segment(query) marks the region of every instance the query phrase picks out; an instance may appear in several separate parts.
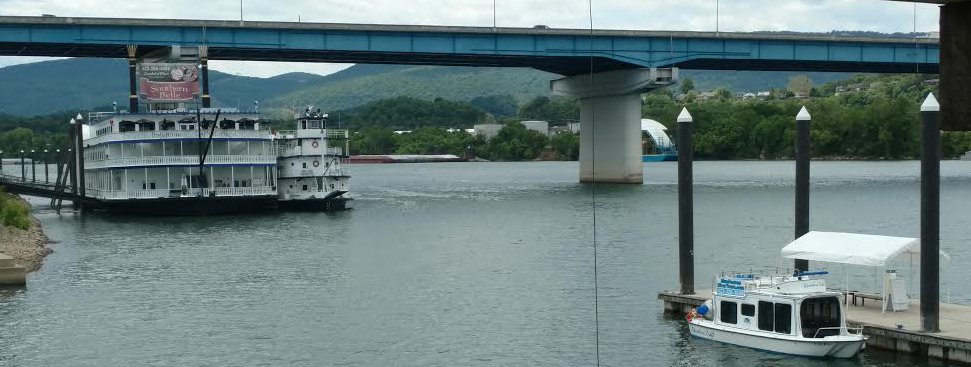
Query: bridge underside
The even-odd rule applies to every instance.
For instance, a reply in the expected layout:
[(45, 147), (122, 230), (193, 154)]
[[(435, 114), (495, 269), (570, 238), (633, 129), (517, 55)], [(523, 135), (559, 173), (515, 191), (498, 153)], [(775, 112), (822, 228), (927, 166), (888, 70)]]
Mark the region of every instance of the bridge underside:
[[(343, 63), (461, 66), (494, 67), (519, 67), (536, 69), (562, 75), (578, 75), (590, 72), (591, 68), (598, 71), (606, 71), (639, 68), (635, 65), (605, 57), (586, 58), (590, 61), (578, 62), (576, 57), (556, 56), (460, 54), (401, 52), (272, 49), (260, 48), (232, 48), (209, 46), (208, 53), (210, 60), (231, 60), (264, 61)], [(31, 43), (8, 43), (0, 42), (0, 56), (90, 57), (107, 58), (128, 58), (127, 49), (125, 45), (121, 45)], [(169, 46), (139, 45), (138, 50), (140, 56)]]

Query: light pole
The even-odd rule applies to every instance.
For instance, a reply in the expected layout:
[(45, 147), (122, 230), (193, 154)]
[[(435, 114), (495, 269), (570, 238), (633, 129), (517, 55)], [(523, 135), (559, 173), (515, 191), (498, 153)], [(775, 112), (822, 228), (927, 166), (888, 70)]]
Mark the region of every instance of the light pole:
[(25, 181), (26, 175), (25, 157), (24, 155), (25, 151), (22, 148), (20, 151), (20, 160), (22, 175), (21, 177), (22, 181)]
[(4, 151), (0, 150), (0, 175), (2, 175), (3, 169), (3, 152)]
[(31, 159), (31, 168), (32, 178), (31, 182), (36, 182), (36, 157), (35, 150), (31, 149), (30, 153)]
[(49, 172), (48, 168), (49, 162), (49, 151), (48, 149), (44, 149), (44, 167), (45, 171), (44, 174), (45, 183), (50, 181), (49, 180)]

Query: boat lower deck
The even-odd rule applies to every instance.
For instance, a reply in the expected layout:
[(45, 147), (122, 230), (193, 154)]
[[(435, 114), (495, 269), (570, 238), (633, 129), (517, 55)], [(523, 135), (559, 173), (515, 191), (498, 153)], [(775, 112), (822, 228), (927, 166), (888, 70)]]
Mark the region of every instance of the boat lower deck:
[[(846, 311), (848, 326), (862, 326), (868, 338), (867, 347), (920, 355), (952, 362), (971, 364), (971, 306), (941, 303), (940, 307), (941, 331), (937, 333), (923, 333), (920, 329), (919, 303), (914, 299), (906, 311), (894, 312), (881, 312), (882, 301), (872, 301), (865, 304), (859, 301), (857, 305), (850, 304)], [(711, 290), (702, 290), (690, 295), (683, 295), (676, 292), (660, 292), (657, 298), (663, 302), (664, 311), (682, 316), (711, 298)]]

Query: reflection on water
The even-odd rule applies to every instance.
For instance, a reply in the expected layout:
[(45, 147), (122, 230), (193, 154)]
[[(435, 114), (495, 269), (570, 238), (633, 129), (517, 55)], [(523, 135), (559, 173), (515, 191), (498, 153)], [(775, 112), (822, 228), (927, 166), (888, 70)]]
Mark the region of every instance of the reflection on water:
[[(851, 360), (815, 360), (782, 356), (690, 338), (683, 320), (663, 317), (656, 292), (677, 287), (677, 199), (675, 162), (646, 164), (644, 186), (584, 185), (576, 184), (577, 163), (565, 162), (376, 165), (352, 165), (353, 210), (339, 213), (290, 213), (200, 218), (139, 218), (111, 215), (56, 215), (36, 199), (37, 214), (50, 237), (58, 242), (40, 271), (29, 275), (29, 290), (0, 291), (0, 365), (349, 365), (462, 366), (525, 365), (588, 366), (594, 364), (591, 191), (596, 191), (601, 355), (603, 365), (758, 366), (902, 366), (914, 363), (908, 358), (869, 351)], [(703, 289), (719, 271), (792, 265), (777, 252), (792, 236), (793, 162), (697, 162), (695, 168), (696, 278)], [(867, 232), (914, 237), (918, 235), (918, 162), (814, 162), (811, 227), (818, 230)], [(954, 302), (971, 303), (971, 286), (959, 280), (971, 277), (965, 240), (971, 237), (971, 221), (963, 205), (971, 199), (971, 162), (943, 162), (941, 247), (952, 254), (952, 265), (942, 269), (942, 294), (950, 290)], [(830, 267), (833, 285), (873, 286), (874, 270)]]

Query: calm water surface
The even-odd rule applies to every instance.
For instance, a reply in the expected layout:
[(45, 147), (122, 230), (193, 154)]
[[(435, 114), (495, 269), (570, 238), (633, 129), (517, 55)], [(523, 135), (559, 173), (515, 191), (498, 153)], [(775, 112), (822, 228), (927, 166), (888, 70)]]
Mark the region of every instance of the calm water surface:
[[(29, 276), (29, 289), (0, 291), (0, 366), (228, 365), (365, 366), (591, 366), (595, 364), (592, 190), (596, 193), (601, 359), (604, 366), (824, 366), (901, 366), (915, 363), (908, 358), (869, 351), (852, 360), (817, 360), (780, 356), (689, 338), (684, 321), (664, 317), (656, 293), (677, 286), (676, 164), (646, 164), (644, 186), (586, 186), (576, 183), (576, 162), (353, 165), (354, 210), (340, 213), (293, 213), (202, 218), (140, 218), (106, 215), (57, 215), (35, 202), (46, 232), (57, 244), (41, 270)], [(791, 264), (777, 253), (793, 236), (793, 162), (698, 162), (695, 167), (696, 276), (702, 289), (719, 271)], [(918, 162), (814, 162), (811, 228), (918, 237)], [(944, 162), (942, 169), (942, 248), (954, 258), (942, 272), (942, 291), (953, 302), (971, 304), (971, 268), (971, 214), (971, 162)], [(855, 269), (850, 273), (853, 284), (873, 286), (873, 269)], [(847, 273), (837, 266), (830, 283), (841, 284)], [(899, 265), (902, 274), (910, 275), (905, 261)]]

